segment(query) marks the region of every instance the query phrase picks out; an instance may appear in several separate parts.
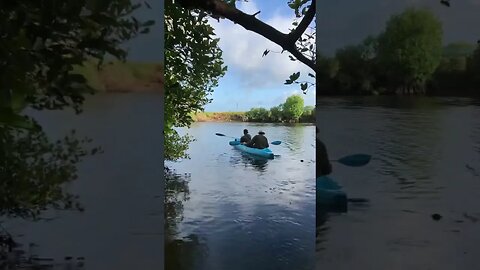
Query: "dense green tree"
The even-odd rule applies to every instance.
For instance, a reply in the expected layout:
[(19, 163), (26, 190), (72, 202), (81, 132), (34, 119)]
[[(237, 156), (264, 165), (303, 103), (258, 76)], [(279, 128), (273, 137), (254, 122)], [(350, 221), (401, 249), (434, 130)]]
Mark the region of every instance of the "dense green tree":
[(226, 68), (223, 64), (222, 53), (218, 45), (219, 38), (215, 38), (213, 29), (208, 22), (207, 18), (195, 10), (185, 9), (169, 0), (165, 3), (165, 114), (164, 130), (165, 138), (164, 152), (166, 160), (175, 160), (188, 157), (185, 152), (188, 148), (188, 144), (192, 139), (186, 135), (180, 137), (174, 127), (189, 127), (193, 120), (190, 113), (204, 110), (204, 106), (210, 102), (208, 96), (218, 84), (218, 79), (224, 75)]
[(246, 112), (246, 116), (249, 122), (265, 122), (269, 120), (270, 118), (270, 113), (267, 109), (263, 108), (253, 108)]
[(315, 122), (315, 107), (313, 106), (305, 106), (302, 114), (300, 120), (303, 122)]
[(339, 50), (338, 50), (335, 57), (339, 64), (339, 69), (337, 74), (338, 80), (340, 87), (339, 91), (359, 92), (363, 90), (369, 90), (369, 80), (368, 67), (369, 63), (364, 59), (364, 52), (362, 46), (348, 46)]
[(471, 56), (468, 61), (468, 74), (472, 83), (472, 88), (476, 88), (477, 92), (476, 93), (478, 96), (478, 89), (480, 89), (480, 44), (479, 44)]
[(447, 45), (443, 47), (442, 53), (444, 58), (461, 57), (467, 57), (471, 55), (474, 51), (476, 47), (474, 44), (465, 42), (455, 42)]
[(299, 95), (293, 95), (289, 97), (288, 97), (283, 105), (283, 113), (286, 120), (297, 122), (299, 119), (303, 113), (304, 109), (304, 102), (303, 98)]
[(275, 106), (270, 109), (270, 116), (272, 121), (277, 122), (281, 122), (283, 119), (283, 104), (281, 104), (276, 106)]
[(400, 87), (404, 93), (417, 92), (422, 92), (424, 84), (431, 76), (440, 63), (442, 52), (442, 26), (438, 19), (428, 10), (410, 8), (400, 14), (392, 16), (387, 23), (385, 32), (380, 35), (378, 42), (378, 54), (379, 60), (383, 68), (389, 71), (389, 77), (393, 87)]

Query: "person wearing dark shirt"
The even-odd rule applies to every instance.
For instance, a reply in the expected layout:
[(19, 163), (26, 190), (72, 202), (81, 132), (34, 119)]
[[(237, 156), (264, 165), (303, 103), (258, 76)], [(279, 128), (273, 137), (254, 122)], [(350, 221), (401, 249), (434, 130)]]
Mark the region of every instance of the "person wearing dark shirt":
[(261, 131), (259, 131), (258, 135), (255, 135), (250, 142), (246, 144), (246, 146), (261, 149), (268, 148), (269, 146), (268, 139), (264, 136), (265, 132)]
[(249, 143), (251, 140), (252, 139), (250, 134), (249, 134), (247, 129), (244, 129), (243, 131), (244, 135), (240, 138), (240, 143)]
[(316, 177), (324, 176), (325, 175), (329, 175), (332, 171), (332, 167), (328, 156), (327, 149), (325, 145), (318, 137), (319, 133), (319, 129), (317, 127), (316, 129)]

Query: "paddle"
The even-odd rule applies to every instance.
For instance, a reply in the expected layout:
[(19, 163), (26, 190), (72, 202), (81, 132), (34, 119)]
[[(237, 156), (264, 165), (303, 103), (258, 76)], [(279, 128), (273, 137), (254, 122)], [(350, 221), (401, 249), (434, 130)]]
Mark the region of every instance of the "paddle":
[(337, 160), (332, 160), (330, 161), (338, 162), (344, 165), (354, 167), (359, 167), (368, 164), (371, 159), (371, 156), (366, 154), (354, 154), (352, 155), (346, 156)]
[(220, 133), (215, 133), (215, 135), (219, 136), (230, 137), (228, 138), (238, 139), (236, 137), (228, 136), (224, 134)]

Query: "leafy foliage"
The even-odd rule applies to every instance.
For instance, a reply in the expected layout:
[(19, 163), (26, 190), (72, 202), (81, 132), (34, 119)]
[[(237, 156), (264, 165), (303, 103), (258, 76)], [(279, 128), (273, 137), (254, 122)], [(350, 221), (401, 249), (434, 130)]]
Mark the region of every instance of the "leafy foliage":
[(361, 44), (348, 46), (338, 50), (334, 58), (318, 57), (319, 68), (317, 82), (319, 90), (326, 94), (410, 94), (414, 94), (471, 95), (477, 95), (478, 91), (474, 90), (478, 87), (474, 79), (476, 73), (473, 67), (475, 45), (463, 42), (457, 42), (441, 47), (442, 36), (440, 22), (430, 13), (423, 10), (408, 9), (401, 14), (392, 16), (388, 23), (386, 30), (378, 37), (369, 36)]
[[(314, 22), (313, 26), (308, 27), (305, 32), (296, 42), (296, 46), (301, 53), (315, 64), (317, 60), (316, 39), (316, 25)], [(288, 6), (294, 11), (296, 18), (292, 23), (293, 28), (289, 30), (292, 31), (299, 25), (299, 21), (304, 17), (308, 9), (312, 2), (311, 0), (288, 0)], [(298, 84), (305, 95), (309, 88), (315, 86), (315, 83), (311, 82), (312, 78), (315, 79), (315, 71), (312, 72), (307, 74), (305, 79), (299, 80), (301, 76), (301, 72), (296, 72), (291, 75), (285, 82), (286, 85), (293, 84)], [(293, 56), (289, 54), (289, 59), (292, 61), (299, 61)]]
[(428, 10), (410, 8), (406, 10), (401, 14), (392, 16), (388, 22), (384, 33), (379, 36), (378, 43), (378, 54), (379, 60), (384, 67), (388, 67), (389, 75), (392, 81), (396, 81), (394, 86), (409, 86), (422, 87), (431, 76), (440, 63), (442, 52), (442, 27), (440, 21)]
[(246, 115), (247, 121), (254, 122), (297, 122), (301, 120), (305, 122), (314, 122), (314, 106), (308, 106), (304, 107), (304, 101), (301, 95), (292, 95), (286, 99), (285, 103), (275, 106), (268, 110), (264, 108), (253, 108), (244, 114)]
[(270, 119), (274, 122), (279, 122), (283, 121), (284, 117), (283, 112), (283, 104), (280, 104), (280, 105), (272, 107), (270, 110)]
[(301, 121), (304, 122), (315, 122), (315, 107), (313, 106), (305, 106), (303, 110), (303, 112), (300, 118)]
[(298, 121), (304, 111), (304, 102), (303, 98), (299, 95), (293, 95), (289, 97), (288, 97), (286, 101), (283, 105), (283, 113), (287, 120), (288, 119), (294, 121)]
[(473, 85), (476, 90), (480, 89), (480, 44), (479, 44), (471, 56), (468, 60), (468, 69), (467, 71), (471, 81)]
[(81, 65), (89, 58), (96, 59), (102, 63), (106, 53), (124, 60), (127, 51), (119, 47), (123, 42), (132, 38), (152, 24), (153, 20), (142, 23), (132, 17), (127, 17), (141, 5), (133, 5), (128, 1), (119, 0), (113, 1), (99, 1), (91, 0), (60, 2), (52, 0), (45, 1), (11, 1), (4, 3), (0, 6), (0, 27), (4, 29), (0, 43), (0, 53), (2, 61), (0, 63), (0, 78), (2, 102), (2, 108), (17, 113), (23, 109), (27, 104), (37, 109), (62, 109), (66, 107), (72, 107), (78, 112), (86, 94), (94, 91), (87, 86), (85, 78), (81, 75), (73, 72), (74, 66)]
[(246, 112), (246, 116), (249, 121), (265, 122), (269, 120), (270, 118), (270, 113), (267, 109), (263, 108), (253, 108)]
[(169, 0), (165, 4), (165, 57), (166, 61), (165, 78), (165, 160), (175, 160), (188, 157), (185, 152), (191, 139), (187, 137), (180, 137), (173, 127), (189, 127), (193, 121), (191, 112), (202, 111), (204, 106), (211, 101), (208, 96), (218, 84), (218, 79), (225, 74), (227, 68), (223, 65), (222, 52), (218, 45), (219, 39), (215, 37), (212, 27), (208, 24), (208, 20), (197, 11), (185, 9)]
[(72, 108), (79, 114), (85, 95), (95, 92), (88, 85), (84, 76), (76, 72), (75, 68), (80, 66), (88, 60), (95, 61), (100, 68), (105, 57), (115, 57), (125, 61), (127, 53), (121, 44), (141, 33), (147, 33), (153, 21), (140, 22), (130, 15), (142, 5), (123, 0), (104, 1), (94, 0), (63, 1), (45, 0), (42, 1), (3, 1), (0, 5), (0, 27), (2, 31), (0, 42), (0, 153), (0, 180), (1, 192), (0, 215), (17, 216), (27, 218), (35, 218), (48, 207), (65, 209), (80, 208), (74, 201), (75, 197), (64, 191), (64, 184), (76, 179), (76, 165), (82, 157), (97, 153), (88, 151), (82, 148), (91, 141), (86, 139), (78, 140), (71, 134), (63, 140), (51, 143), (41, 128), (33, 119), (21, 115), (26, 106), (39, 110), (56, 110)]

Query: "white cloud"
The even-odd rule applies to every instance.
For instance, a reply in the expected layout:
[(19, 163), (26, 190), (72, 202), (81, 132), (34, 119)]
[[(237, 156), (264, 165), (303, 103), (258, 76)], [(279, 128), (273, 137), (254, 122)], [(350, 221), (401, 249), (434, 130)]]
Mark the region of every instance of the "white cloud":
[[(280, 52), (282, 48), (264, 37), (256, 33), (246, 30), (242, 26), (235, 24), (228, 20), (222, 20), (218, 22), (215, 20), (210, 20), (211, 25), (215, 28), (215, 32), (220, 39), (220, 46), (223, 51), (224, 61), (229, 68), (229, 72), (234, 72), (241, 77), (243, 87), (254, 89), (273, 87), (282, 87), (284, 81), (293, 73), (299, 71), (303, 74), (302, 79), (308, 79), (307, 73), (312, 71), (309, 67), (298, 61), (290, 61), (289, 57), (290, 53), (286, 52), (282, 54), (273, 52)], [(260, 14), (256, 16), (261, 19), (266, 23), (283, 32), (287, 33), (294, 19), (294, 16), (282, 16), (277, 14), (265, 20)], [(253, 1), (247, 2), (240, 2), (238, 8), (248, 14), (256, 13), (259, 10)], [(272, 50), (267, 56), (262, 57), (263, 52), (267, 49)]]

